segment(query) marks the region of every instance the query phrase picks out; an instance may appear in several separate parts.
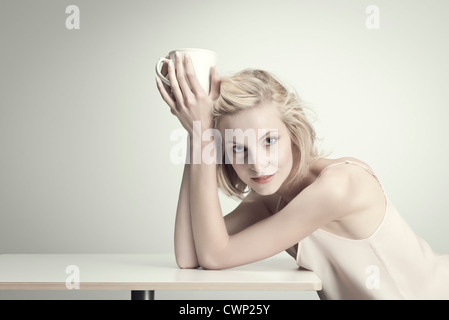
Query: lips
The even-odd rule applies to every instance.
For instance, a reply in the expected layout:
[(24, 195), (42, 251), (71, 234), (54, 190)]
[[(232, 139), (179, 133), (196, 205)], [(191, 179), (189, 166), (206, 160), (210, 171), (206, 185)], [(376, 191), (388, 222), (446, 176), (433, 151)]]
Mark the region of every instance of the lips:
[(275, 174), (271, 175), (266, 175), (253, 178), (250, 178), (257, 183), (261, 184), (265, 184), (270, 182), (273, 179), (274, 175)]

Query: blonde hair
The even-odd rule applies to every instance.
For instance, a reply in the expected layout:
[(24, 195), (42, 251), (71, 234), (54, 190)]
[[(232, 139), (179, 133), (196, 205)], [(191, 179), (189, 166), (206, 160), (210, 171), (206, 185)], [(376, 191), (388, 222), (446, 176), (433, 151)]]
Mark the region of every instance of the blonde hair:
[[(271, 74), (266, 71), (254, 69), (246, 69), (232, 76), (221, 78), (220, 94), (214, 105), (213, 112), (213, 118), (216, 129), (222, 116), (231, 114), (263, 104), (273, 104), (277, 109), (281, 119), (289, 131), (292, 144), (293, 161), (292, 178), (288, 183), (302, 179), (308, 169), (310, 161), (318, 157), (315, 145), (316, 134), (305, 113), (303, 104), (296, 93), (285, 86)], [(225, 152), (223, 152), (223, 159), (218, 165), (218, 185), (225, 195), (240, 199), (249, 191), (247, 185), (238, 176), (231, 164), (225, 163)]]

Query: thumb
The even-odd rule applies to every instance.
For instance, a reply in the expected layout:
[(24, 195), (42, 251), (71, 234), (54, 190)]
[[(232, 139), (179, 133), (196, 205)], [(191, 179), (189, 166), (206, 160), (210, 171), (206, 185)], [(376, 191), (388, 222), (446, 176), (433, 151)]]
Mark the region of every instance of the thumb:
[(217, 99), (218, 99), (220, 92), (220, 88), (221, 80), (217, 70), (217, 68), (218, 67), (214, 66), (211, 73), (211, 84), (209, 96), (213, 101)]

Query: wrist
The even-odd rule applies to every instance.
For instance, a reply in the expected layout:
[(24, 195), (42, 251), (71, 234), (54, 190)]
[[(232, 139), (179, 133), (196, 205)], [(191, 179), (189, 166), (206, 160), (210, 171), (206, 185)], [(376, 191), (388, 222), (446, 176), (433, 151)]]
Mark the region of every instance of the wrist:
[(194, 123), (194, 129), (189, 136), (188, 148), (189, 154), (188, 153), (189, 164), (214, 164), (220, 163), (222, 154), (222, 142), (221, 135), (218, 129), (216, 129), (209, 127), (202, 127), (198, 124)]

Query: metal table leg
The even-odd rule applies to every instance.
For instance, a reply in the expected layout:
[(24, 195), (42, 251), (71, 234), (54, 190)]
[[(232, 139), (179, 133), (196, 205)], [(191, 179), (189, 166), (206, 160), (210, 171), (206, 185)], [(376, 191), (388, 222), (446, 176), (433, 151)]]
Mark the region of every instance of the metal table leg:
[(154, 290), (132, 290), (131, 293), (131, 300), (154, 300)]

